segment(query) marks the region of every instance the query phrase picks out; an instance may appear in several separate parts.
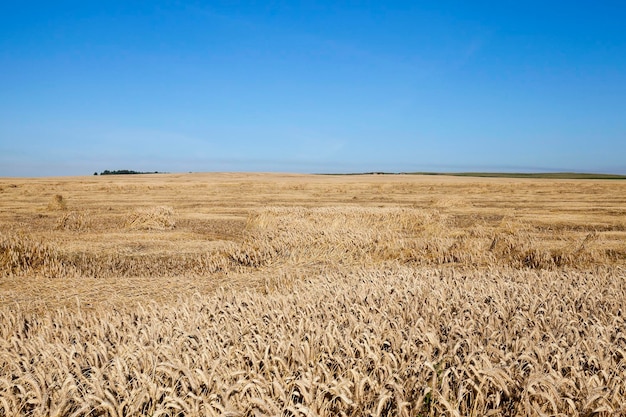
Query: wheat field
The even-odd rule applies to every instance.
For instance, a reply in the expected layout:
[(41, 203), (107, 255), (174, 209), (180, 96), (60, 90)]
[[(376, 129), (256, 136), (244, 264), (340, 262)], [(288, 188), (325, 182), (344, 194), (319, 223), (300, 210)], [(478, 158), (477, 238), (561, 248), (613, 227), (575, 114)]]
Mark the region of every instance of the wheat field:
[(626, 181), (514, 179), (397, 175), (343, 176), (209, 173), (26, 179), (0, 178), (0, 415), (13, 416), (441, 416), (626, 416)]

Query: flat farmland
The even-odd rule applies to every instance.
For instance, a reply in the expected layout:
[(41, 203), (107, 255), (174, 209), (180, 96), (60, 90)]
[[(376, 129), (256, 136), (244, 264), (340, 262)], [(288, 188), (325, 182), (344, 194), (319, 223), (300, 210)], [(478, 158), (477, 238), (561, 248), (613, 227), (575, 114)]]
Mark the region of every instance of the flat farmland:
[(20, 179), (0, 178), (0, 415), (354, 415), (505, 415), (617, 415), (626, 413), (626, 181), (459, 177), (408, 175), (319, 175), (206, 173)]

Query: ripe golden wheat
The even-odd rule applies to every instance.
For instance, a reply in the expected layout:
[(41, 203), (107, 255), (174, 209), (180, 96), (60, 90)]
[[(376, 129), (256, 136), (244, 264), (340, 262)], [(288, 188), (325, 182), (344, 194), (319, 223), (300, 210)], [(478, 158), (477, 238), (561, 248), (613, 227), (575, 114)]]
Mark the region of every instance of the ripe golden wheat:
[[(336, 207), (310, 208), (292, 207), (261, 210), (250, 215), (244, 239), (240, 242), (231, 242), (215, 250), (198, 253), (133, 254), (117, 253), (102, 254), (76, 250), (68, 252), (47, 242), (38, 241), (24, 233), (0, 235), (0, 275), (85, 276), (93, 277), (124, 276), (204, 275), (224, 271), (282, 265), (294, 266), (319, 265), (376, 265), (391, 262), (418, 266), (451, 265), (463, 267), (504, 267), (542, 269), (569, 267), (583, 268), (614, 263), (610, 250), (601, 249), (599, 235), (593, 232), (577, 237), (564, 238), (555, 233), (535, 237), (527, 225), (504, 223), (498, 228), (486, 229), (479, 225), (459, 231), (452, 227), (445, 215), (436, 210), (381, 208)], [(122, 230), (165, 231), (176, 227), (172, 208), (160, 207), (136, 210), (127, 219)], [(79, 233), (97, 222), (87, 214), (71, 211), (61, 215), (55, 228)], [(617, 259), (626, 255), (620, 252)]]
[(293, 282), (289, 288), (268, 282), (260, 292), (222, 290), (210, 296), (197, 296), (168, 307), (149, 302), (126, 310), (93, 312), (63, 310), (40, 315), (4, 309), (0, 314), (0, 415), (129, 416), (157, 415), (168, 416), (233, 415), (403, 416), (434, 415), (462, 416), (619, 415), (626, 413), (626, 291), (624, 270), (562, 273), (508, 270), (461, 275), (455, 272), (399, 267), (387, 271), (367, 270), (323, 275)]
[(626, 416), (626, 210), (626, 183), (518, 181), (383, 176), (357, 177), (220, 174), (180, 175), (111, 178), (0, 180), (0, 416), (475, 416)]

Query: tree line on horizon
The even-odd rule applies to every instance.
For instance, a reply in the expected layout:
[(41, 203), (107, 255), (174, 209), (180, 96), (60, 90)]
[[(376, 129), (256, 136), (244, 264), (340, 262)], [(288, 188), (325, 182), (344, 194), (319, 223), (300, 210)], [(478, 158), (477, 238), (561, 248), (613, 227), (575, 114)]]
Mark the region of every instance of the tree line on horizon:
[(94, 172), (94, 175), (119, 175), (138, 174), (156, 174), (160, 173), (158, 171), (150, 172), (145, 172), (130, 170), (105, 170), (98, 174), (98, 172)]

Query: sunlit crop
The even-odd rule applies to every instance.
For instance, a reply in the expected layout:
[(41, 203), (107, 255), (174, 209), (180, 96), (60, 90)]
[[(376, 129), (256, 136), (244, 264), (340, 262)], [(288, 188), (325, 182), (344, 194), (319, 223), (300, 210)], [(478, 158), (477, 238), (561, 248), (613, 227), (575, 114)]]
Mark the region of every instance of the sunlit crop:
[(520, 416), (626, 416), (626, 187), (619, 183), (517, 181), (512, 186), (490, 179), (454, 181), (411, 177), (379, 178), (248, 176), (214, 176), (195, 178), (159, 176), (128, 179), (69, 179), (56, 183), (0, 181), (0, 416)]

